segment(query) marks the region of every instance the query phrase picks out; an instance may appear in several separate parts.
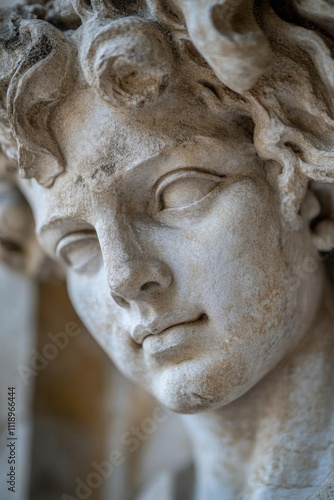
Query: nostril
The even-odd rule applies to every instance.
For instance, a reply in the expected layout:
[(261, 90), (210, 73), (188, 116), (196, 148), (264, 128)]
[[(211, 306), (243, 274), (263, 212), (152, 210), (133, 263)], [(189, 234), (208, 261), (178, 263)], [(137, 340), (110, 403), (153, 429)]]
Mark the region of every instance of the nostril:
[(127, 301), (120, 296), (116, 294), (112, 294), (112, 297), (116, 304), (123, 308), (128, 308), (130, 305)]
[(145, 291), (151, 289), (153, 287), (159, 286), (160, 285), (156, 282), (154, 281), (150, 281), (148, 282), (147, 282), (140, 287), (140, 291)]

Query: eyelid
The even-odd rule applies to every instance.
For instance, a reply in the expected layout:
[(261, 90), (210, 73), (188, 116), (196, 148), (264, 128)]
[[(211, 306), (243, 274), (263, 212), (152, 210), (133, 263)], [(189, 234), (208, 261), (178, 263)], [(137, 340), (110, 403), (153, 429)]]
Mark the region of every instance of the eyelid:
[(214, 173), (193, 168), (191, 169), (186, 169), (180, 170), (170, 173), (166, 174), (163, 178), (158, 181), (155, 186), (155, 204), (156, 206), (160, 204), (160, 199), (163, 192), (168, 186), (170, 186), (175, 182), (186, 178), (195, 177), (199, 179), (201, 178), (212, 181), (216, 179), (217, 184), (222, 181), (222, 179), (226, 178), (226, 175), (219, 175)]
[(96, 232), (87, 230), (89, 231), (79, 231), (68, 235), (59, 240), (56, 246), (56, 253), (57, 257), (64, 261), (69, 265), (71, 264), (62, 253), (65, 248), (74, 243), (83, 241), (84, 240), (97, 240), (98, 242)]

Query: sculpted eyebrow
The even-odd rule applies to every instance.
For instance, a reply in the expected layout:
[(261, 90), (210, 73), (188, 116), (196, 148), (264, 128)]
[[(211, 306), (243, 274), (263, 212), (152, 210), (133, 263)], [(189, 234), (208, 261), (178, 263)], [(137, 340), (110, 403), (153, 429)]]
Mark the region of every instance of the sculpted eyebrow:
[(40, 227), (38, 228), (37, 226), (37, 232), (38, 234), (42, 234), (58, 226), (66, 219), (55, 219), (48, 222), (44, 224)]
[(82, 220), (67, 217), (59, 217), (52, 219), (46, 223), (42, 224), (40, 228), (37, 228), (37, 233), (40, 235), (52, 230), (59, 229), (66, 229), (76, 231), (86, 230), (89, 229), (94, 230), (94, 228), (88, 223)]

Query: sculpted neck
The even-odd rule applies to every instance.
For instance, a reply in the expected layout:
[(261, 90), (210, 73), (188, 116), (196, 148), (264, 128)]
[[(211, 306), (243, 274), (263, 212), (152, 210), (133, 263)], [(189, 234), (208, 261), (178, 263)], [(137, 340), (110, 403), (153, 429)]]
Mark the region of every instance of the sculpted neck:
[(294, 352), (281, 362), (279, 366), (245, 395), (227, 406), (215, 411), (184, 416), (194, 447), (197, 476), (197, 500), (212, 499), (253, 499), (260, 500), (298, 498), (309, 498), (334, 469), (334, 295), (330, 290), (313, 326)]

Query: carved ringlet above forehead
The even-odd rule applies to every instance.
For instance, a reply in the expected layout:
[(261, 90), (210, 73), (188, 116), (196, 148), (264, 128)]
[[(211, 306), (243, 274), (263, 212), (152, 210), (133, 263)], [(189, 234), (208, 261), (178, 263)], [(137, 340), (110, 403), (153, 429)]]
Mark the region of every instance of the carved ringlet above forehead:
[(121, 1), (103, 0), (58, 0), (44, 5), (22, 6), (2, 11), (1, 66), (1, 147), (12, 158), (17, 153), (21, 176), (34, 178), (45, 187), (51, 187), (56, 178), (67, 169), (60, 145), (56, 142), (52, 121), (55, 110), (72, 95), (87, 85), (119, 113), (134, 119), (144, 109), (146, 114), (168, 117), (168, 102), (177, 99), (182, 104), (182, 95), (191, 95), (194, 109), (205, 106), (208, 113), (230, 119), (244, 127), (243, 118), (255, 124), (254, 144), (261, 159), (278, 161), (282, 171), (279, 182), (286, 217), (297, 213), (309, 179), (325, 182), (334, 182), (333, 153), (333, 103), (334, 68), (332, 55), (334, 28), (328, 19), (334, 16), (334, 6), (327, 0), (321, 0), (315, 5), (308, 0), (284, 2), (273, 0), (219, 0), (176, 0), (167, 2), (160, 0)]

